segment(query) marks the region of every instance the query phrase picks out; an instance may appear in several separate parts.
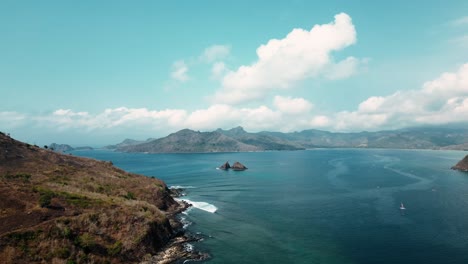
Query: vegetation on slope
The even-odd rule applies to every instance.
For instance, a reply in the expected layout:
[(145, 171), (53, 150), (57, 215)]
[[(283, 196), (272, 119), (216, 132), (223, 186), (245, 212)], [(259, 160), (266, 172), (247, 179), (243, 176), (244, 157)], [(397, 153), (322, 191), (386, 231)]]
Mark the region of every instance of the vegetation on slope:
[(181, 210), (181, 205), (172, 199), (164, 182), (157, 179), (128, 173), (113, 166), (111, 162), (107, 162), (61, 154), (17, 141), (0, 132), (0, 259), (7, 263), (130, 263), (147, 259), (158, 252), (175, 235), (173, 215)]

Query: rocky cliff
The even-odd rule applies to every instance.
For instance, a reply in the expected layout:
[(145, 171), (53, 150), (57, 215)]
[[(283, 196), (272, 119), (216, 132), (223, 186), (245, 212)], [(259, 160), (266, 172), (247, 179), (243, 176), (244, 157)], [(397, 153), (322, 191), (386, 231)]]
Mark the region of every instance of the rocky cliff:
[(108, 162), (62, 154), (17, 141), (0, 132), (0, 259), (6, 263), (135, 263), (158, 254), (162, 248), (176, 236), (178, 223), (173, 216), (185, 207), (173, 200), (165, 183), (160, 180), (125, 172)]

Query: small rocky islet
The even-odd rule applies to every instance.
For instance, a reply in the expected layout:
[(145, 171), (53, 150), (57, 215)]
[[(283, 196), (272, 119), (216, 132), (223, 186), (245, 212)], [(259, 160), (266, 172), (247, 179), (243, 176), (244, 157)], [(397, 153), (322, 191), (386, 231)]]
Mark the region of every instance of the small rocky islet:
[(459, 161), (456, 165), (452, 167), (453, 170), (457, 170), (461, 171), (468, 172), (468, 155), (466, 155), (463, 159)]
[(231, 169), (237, 171), (242, 171), (248, 169), (246, 166), (237, 161), (231, 166), (228, 161), (227, 161), (218, 168), (222, 170), (227, 170)]

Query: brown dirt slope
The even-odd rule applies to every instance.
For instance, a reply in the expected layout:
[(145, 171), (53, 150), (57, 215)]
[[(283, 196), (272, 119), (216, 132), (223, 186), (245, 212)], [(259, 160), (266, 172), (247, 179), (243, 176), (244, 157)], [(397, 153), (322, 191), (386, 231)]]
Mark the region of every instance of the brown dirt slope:
[(181, 210), (181, 205), (172, 199), (165, 183), (157, 179), (129, 173), (113, 166), (111, 162), (107, 162), (61, 154), (17, 141), (0, 132), (0, 259), (5, 263), (133, 263), (149, 258), (163, 248), (174, 235), (173, 215)]

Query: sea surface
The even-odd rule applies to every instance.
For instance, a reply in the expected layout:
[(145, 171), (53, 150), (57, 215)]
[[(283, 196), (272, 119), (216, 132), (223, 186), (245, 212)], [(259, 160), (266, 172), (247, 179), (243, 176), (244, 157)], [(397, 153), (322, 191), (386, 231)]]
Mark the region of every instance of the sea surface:
[[(313, 149), (315, 150), (247, 153), (170, 154), (119, 153), (105, 150), (75, 151), (74, 155), (86, 156), (113, 162), (116, 166), (132, 172), (162, 179), (169, 185), (185, 188), (186, 196), (182, 198), (190, 201), (196, 206), (182, 215), (190, 232), (200, 234), (204, 239), (193, 244), (195, 249), (207, 252), (213, 257), (205, 263), (319, 263), (323, 264), (372, 263), (392, 264), (399, 263), (468, 263), (468, 174), (449, 169), (468, 153), (459, 151), (390, 150), (370, 149)], [(226, 171), (215, 169), (226, 161), (233, 163), (238, 160), (249, 168), (245, 171)], [(402, 202), (406, 210), (399, 209)]]

